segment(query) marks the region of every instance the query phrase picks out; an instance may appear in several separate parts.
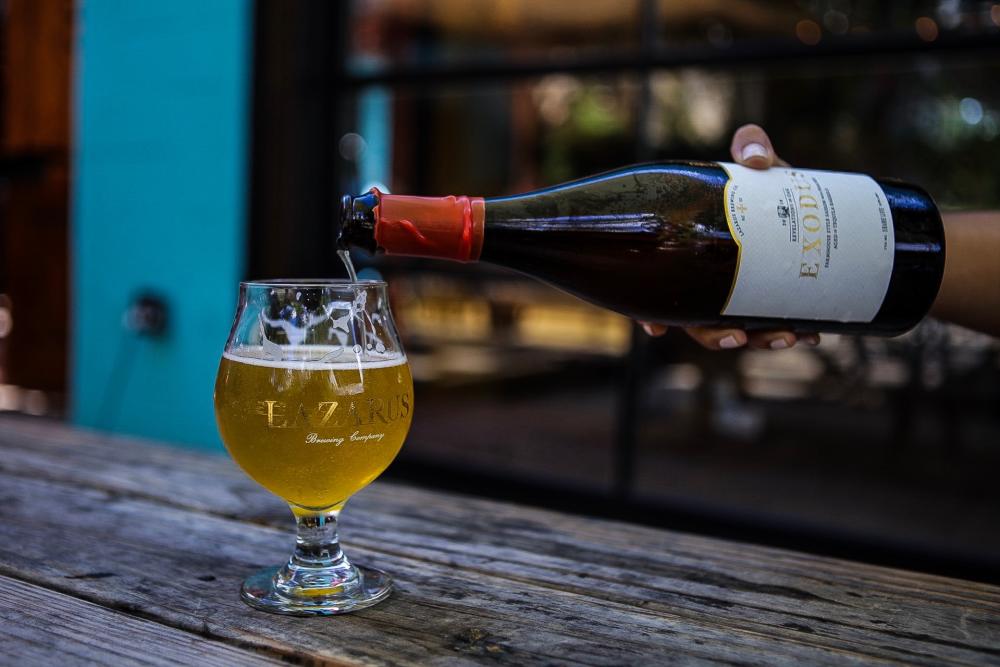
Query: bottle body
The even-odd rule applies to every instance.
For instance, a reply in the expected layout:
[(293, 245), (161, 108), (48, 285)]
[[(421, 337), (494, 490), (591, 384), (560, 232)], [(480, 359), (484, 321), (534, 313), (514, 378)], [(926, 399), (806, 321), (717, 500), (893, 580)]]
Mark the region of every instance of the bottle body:
[(455, 251), (432, 248), (399, 228), (400, 237), (382, 233), (383, 244), (373, 238), (378, 225), (390, 230), (401, 216), (417, 232), (425, 222), (405, 209), (382, 216), (376, 201), (369, 225), (363, 211), (343, 224), (340, 237), (347, 242), (392, 253), (486, 261), (520, 271), (594, 303), (638, 319), (676, 325), (850, 332), (892, 336), (908, 330), (925, 316), (936, 295), (944, 267), (944, 237), (939, 213), (930, 197), (917, 186), (865, 177), (799, 170), (769, 170), (769, 174), (741, 172), (741, 167), (704, 162), (665, 162), (625, 168), (522, 195), (474, 201), (465, 207), (457, 197), (452, 221), (438, 227), (469, 241)]

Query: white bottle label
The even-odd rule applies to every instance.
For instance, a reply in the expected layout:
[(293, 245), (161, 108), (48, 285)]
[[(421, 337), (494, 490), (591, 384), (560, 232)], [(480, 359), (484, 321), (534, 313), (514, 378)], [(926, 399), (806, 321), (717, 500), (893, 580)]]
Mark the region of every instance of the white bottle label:
[(724, 191), (726, 217), (732, 234), (740, 249), (732, 290), (722, 311), (723, 315), (808, 319), (848, 322), (870, 322), (881, 307), (891, 276), (894, 258), (894, 231), (889, 204), (880, 186), (870, 176), (813, 170), (778, 168), (757, 170), (730, 163), (720, 163), (730, 176)]

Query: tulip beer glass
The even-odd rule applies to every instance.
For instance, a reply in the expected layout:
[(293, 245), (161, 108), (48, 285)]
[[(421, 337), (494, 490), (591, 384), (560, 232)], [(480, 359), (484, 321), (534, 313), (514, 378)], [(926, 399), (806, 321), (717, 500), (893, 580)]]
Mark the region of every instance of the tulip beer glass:
[(412, 377), (391, 316), (384, 281), (303, 280), (241, 283), (238, 309), (218, 372), (215, 390), (215, 409), (220, 434), (231, 456), (250, 477), (289, 503), (298, 527), (295, 550), (286, 564), (251, 575), (242, 586), (242, 599), (252, 606), (271, 612), (298, 615), (323, 615), (343, 613), (373, 605), (389, 595), (392, 581), (381, 571), (351, 564), (340, 549), (337, 537), (337, 518), (348, 498), (374, 480), (395, 458), (409, 429), (413, 407)]

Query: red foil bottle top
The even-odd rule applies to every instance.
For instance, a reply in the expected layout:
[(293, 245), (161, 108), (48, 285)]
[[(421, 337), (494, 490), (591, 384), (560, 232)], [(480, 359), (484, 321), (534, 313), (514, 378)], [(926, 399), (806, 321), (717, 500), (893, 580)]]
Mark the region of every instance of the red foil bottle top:
[(380, 203), (373, 209), (375, 217), (374, 233), (377, 244), (389, 255), (398, 255), (432, 257), (473, 263), (479, 259), (483, 244), (485, 213), (485, 202), (483, 198), (471, 198), (466, 196), (426, 197), (382, 194), (375, 191)]

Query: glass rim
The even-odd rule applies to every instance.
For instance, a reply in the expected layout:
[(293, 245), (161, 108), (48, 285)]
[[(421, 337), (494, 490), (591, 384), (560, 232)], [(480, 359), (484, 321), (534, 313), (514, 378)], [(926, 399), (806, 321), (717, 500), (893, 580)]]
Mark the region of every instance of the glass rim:
[(333, 279), (296, 279), (280, 278), (278, 279), (252, 280), (240, 281), (240, 287), (289, 288), (295, 288), (350, 287), (355, 286), (370, 287), (387, 285), (386, 281), (379, 279), (361, 279), (354, 282), (347, 278)]

